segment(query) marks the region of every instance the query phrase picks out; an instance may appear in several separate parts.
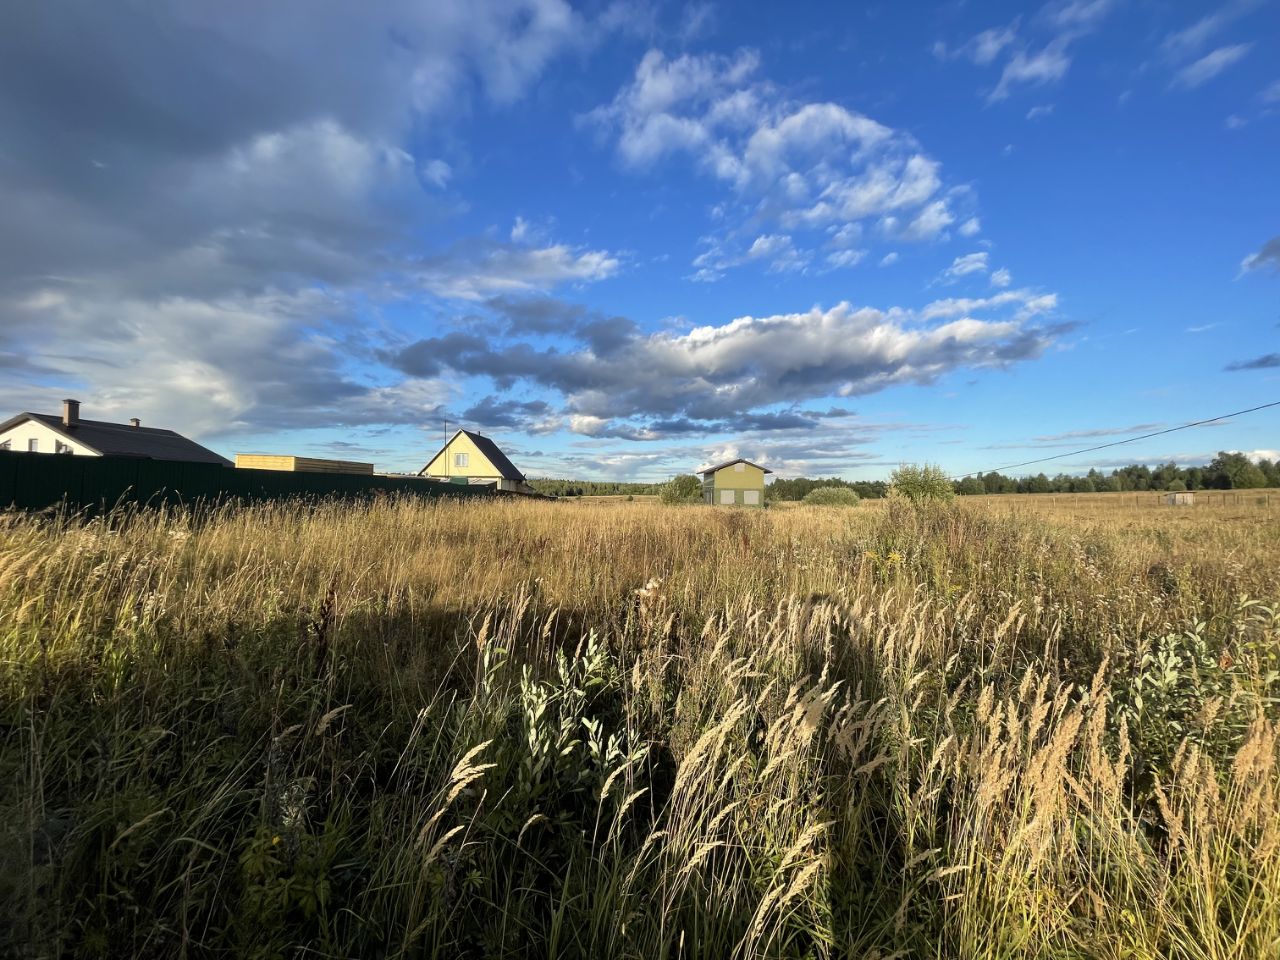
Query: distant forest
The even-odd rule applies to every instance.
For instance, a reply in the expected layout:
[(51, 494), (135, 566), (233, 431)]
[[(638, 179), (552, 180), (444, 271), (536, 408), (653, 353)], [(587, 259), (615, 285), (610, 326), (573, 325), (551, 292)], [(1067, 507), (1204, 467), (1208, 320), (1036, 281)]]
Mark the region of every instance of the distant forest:
[(537, 492), (545, 495), (561, 497), (625, 495), (658, 495), (665, 483), (644, 483), (589, 481), (558, 479), (530, 479), (529, 483)]
[[(1256, 463), (1240, 453), (1220, 452), (1208, 465), (1181, 467), (1172, 463), (1154, 467), (1136, 463), (1105, 473), (1094, 469), (1083, 475), (1058, 474), (1051, 477), (1042, 472), (1032, 476), (1012, 477), (996, 472), (980, 473), (955, 482), (956, 493), (963, 495), (1018, 493), (1075, 493), (1225, 489), (1251, 489), (1280, 486), (1280, 461), (1261, 460)], [(555, 496), (658, 495), (665, 484), (546, 479), (529, 481), (538, 492)], [(776, 479), (766, 487), (766, 500), (797, 501), (817, 487), (845, 487), (855, 490), (861, 498), (882, 498), (890, 487), (887, 481), (848, 481), (836, 478)]]

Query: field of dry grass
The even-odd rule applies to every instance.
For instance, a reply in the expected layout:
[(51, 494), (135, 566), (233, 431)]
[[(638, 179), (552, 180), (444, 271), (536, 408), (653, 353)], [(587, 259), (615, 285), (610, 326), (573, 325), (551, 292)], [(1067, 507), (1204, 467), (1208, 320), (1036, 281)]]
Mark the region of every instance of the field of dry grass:
[(1269, 509), (1112, 510), (1083, 517), (961, 501), (951, 507), (891, 504), (756, 511), (634, 503), (494, 503), (265, 506), (200, 518), (156, 512), (86, 524), (13, 516), (0, 520), (0, 953), (28, 956), (1151, 958), (1246, 960), (1280, 955), (1280, 515)]

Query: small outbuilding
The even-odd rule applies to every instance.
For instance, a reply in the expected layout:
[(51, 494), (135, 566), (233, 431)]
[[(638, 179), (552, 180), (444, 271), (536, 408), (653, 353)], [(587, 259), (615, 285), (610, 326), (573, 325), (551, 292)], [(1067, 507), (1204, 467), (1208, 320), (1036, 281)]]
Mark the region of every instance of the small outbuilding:
[(773, 471), (744, 459), (738, 458), (700, 471), (703, 478), (702, 485), (704, 502), (719, 505), (742, 505), (763, 507), (764, 503), (764, 477)]
[(1165, 505), (1174, 506), (1194, 506), (1194, 493), (1190, 491), (1178, 491), (1164, 494), (1163, 498)]
[(311, 458), (283, 455), (237, 454), (235, 464), (238, 469), (253, 469), (289, 472), (366, 475), (371, 477), (374, 473), (374, 465), (369, 463), (339, 460)]
[(417, 474), (422, 477), (456, 483), (493, 485), (496, 489), (529, 494), (535, 493), (525, 477), (491, 439), (480, 434), (459, 429)]

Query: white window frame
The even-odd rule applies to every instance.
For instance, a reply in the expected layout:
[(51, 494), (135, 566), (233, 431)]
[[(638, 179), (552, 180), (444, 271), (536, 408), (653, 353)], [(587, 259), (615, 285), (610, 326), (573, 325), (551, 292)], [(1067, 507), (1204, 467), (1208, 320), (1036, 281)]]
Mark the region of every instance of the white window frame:
[(39, 442), (38, 438), (28, 438), (28, 452), (39, 452)]
[(731, 505), (735, 504), (735, 491), (731, 490), (721, 490), (719, 503), (722, 505)]
[(456, 468), (461, 468), (465, 469), (469, 467), (469, 454), (465, 452), (458, 452), (453, 454), (453, 466)]
[(746, 490), (743, 492), (745, 505), (759, 505), (760, 501), (760, 491), (756, 490)]
[(745, 468), (745, 464), (739, 462), (734, 465), (734, 472), (744, 472)]

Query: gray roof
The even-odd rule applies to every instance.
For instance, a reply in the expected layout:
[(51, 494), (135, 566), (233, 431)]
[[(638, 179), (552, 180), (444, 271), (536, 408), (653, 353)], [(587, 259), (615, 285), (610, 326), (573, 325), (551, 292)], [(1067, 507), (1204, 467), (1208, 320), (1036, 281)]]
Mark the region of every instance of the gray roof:
[(503, 479), (525, 481), (526, 477), (519, 471), (491, 439), (474, 432), (459, 429), (440, 450), (429, 459), (426, 466), (419, 471), (419, 475), (424, 474), (428, 466), (460, 435), (466, 435), (481, 453), (488, 459)]
[(39, 421), (64, 437), (84, 445), (102, 455), (162, 460), (209, 463), (232, 466), (231, 462), (214, 452), (171, 430), (81, 419), (70, 425), (63, 425), (62, 416), (24, 412), (0, 424), (1, 433), (27, 420)]
[(773, 473), (769, 469), (742, 458), (737, 458), (705, 469), (697, 472), (702, 475), (714, 473), (726, 467), (739, 463), (747, 464), (761, 470), (766, 474)]

